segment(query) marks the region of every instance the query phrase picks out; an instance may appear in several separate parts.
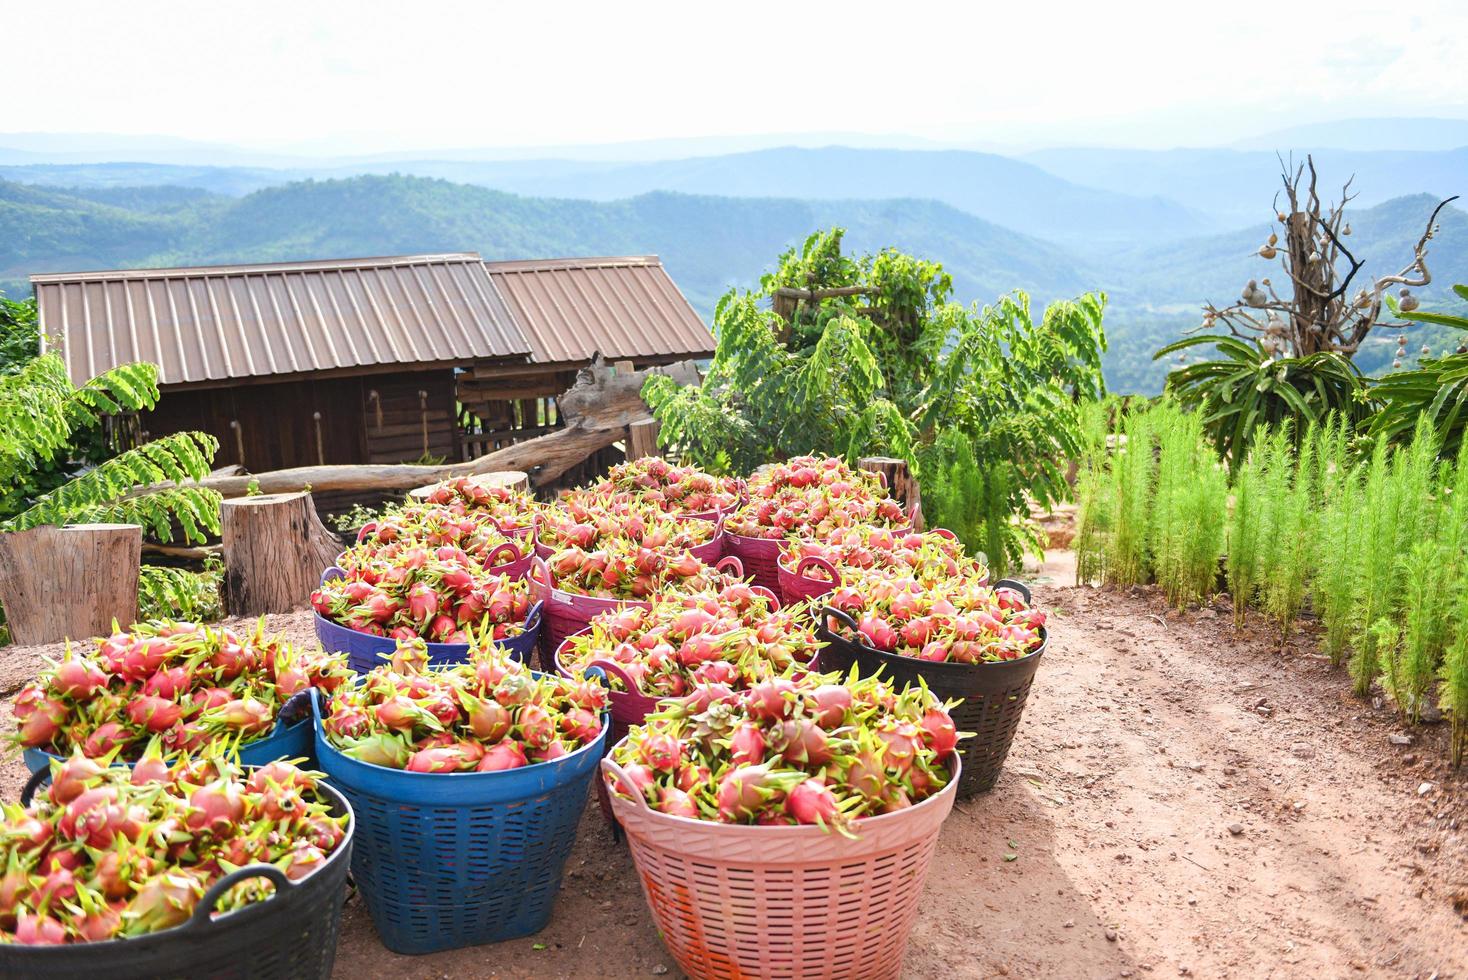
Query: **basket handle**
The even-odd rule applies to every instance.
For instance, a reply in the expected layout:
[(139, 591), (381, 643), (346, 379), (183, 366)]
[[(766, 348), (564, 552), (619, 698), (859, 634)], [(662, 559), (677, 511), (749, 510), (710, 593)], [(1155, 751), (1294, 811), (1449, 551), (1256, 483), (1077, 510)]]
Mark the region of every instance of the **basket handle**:
[(356, 538), (356, 543), (360, 544), (365, 540), (367, 536), (375, 532), (378, 526), (377, 521), (372, 521), (365, 524), (360, 528)]
[(544, 603), (544, 600), (536, 600), (529, 609), (525, 620), (523, 624), (523, 630), (528, 633), (539, 627)]
[(721, 572), (726, 572), (733, 575), (734, 578), (743, 579), (745, 576), (745, 571), (741, 560), (736, 555), (729, 555), (720, 559), (715, 565), (715, 570)]
[(630, 677), (616, 662), (599, 658), (588, 663), (583, 670), (589, 673), (592, 669), (600, 670), (622, 681), (629, 693), (645, 696), (639, 684)]
[[(607, 755), (601, 759), (601, 764), (604, 770), (612, 775), (615, 781), (623, 784), (630, 785), (630, 781), (624, 770)], [(645, 810), (652, 812), (651, 808), (642, 794), (638, 793), (634, 795), (635, 802)]]
[(1031, 591), (1027, 585), (1016, 580), (1010, 579), (1003, 579), (993, 584), (991, 588), (997, 591), (1000, 589), (1009, 589), (1019, 593), (1027, 605), (1031, 604), (1032, 600)]
[(781, 602), (778, 596), (771, 590), (766, 587), (753, 584), (750, 588), (753, 593), (766, 599), (770, 604), (770, 612), (778, 612), (781, 608)]
[(486, 569), (495, 567), (497, 563), (497, 556), (502, 552), (507, 550), (511, 557), (507, 563), (515, 562), (523, 559), (523, 554), (514, 542), (507, 540), (502, 542), (490, 551), (483, 560), (483, 565)]
[(50, 767), (49, 763), (30, 775), (20, 794), (20, 802), (23, 807), (29, 807), (33, 800), (35, 792), (50, 779)]
[(337, 579), (345, 579), (347, 575), (346, 571), (338, 565), (333, 564), (324, 569), (320, 578), (320, 585), (324, 586), (329, 581)]
[(825, 558), (817, 555), (810, 555), (801, 558), (796, 564), (794, 571), (797, 576), (812, 577), (806, 575), (806, 569), (812, 567), (822, 570), (830, 576), (833, 587), (841, 587), (841, 576), (839, 572), (831, 562)]
[(821, 615), (823, 623), (829, 618), (834, 618), (850, 629), (854, 633), (859, 634), (859, 630), (856, 622), (850, 615), (843, 611), (829, 606), (823, 606), (821, 610)]
[(229, 888), (242, 881), (260, 877), (267, 878), (275, 884), (277, 898), (296, 885), (278, 867), (265, 863), (257, 863), (236, 869), (214, 883), (205, 893), (195, 907), (186, 927), (191, 929), (209, 925), (215, 904)]
[(957, 535), (951, 529), (940, 527), (929, 528), (929, 533), (943, 537), (949, 540), (957, 540)]
[(553, 588), (551, 573), (544, 559), (537, 554), (532, 559), (526, 576), (533, 584), (541, 585), (548, 591)]

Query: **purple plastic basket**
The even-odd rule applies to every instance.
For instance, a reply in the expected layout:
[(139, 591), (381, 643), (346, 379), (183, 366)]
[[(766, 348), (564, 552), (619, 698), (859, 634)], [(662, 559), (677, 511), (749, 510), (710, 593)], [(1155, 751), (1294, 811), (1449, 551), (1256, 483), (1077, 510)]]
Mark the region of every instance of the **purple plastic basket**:
[[(318, 613), (314, 613), (315, 633), (324, 650), (347, 653), (348, 666), (359, 673), (365, 673), (380, 665), (396, 648), (397, 641), (390, 637), (381, 637), (355, 630), (327, 620)], [(528, 664), (531, 651), (535, 648), (542, 626), (542, 602), (537, 601), (530, 607), (521, 634), (495, 641), (495, 645), (508, 652), (514, 660)], [(426, 646), (430, 663), (443, 665), (467, 662), (470, 644), (428, 642)], [(346, 574), (340, 567), (332, 566), (322, 573), (322, 583)]]

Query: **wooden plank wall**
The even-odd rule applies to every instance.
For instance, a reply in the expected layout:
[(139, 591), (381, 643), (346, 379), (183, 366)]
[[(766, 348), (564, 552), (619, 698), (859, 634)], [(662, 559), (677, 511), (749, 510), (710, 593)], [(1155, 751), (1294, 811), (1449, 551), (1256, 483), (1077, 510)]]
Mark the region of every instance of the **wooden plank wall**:
[(414, 462), (426, 455), (448, 461), (460, 460), (460, 446), (455, 418), (454, 372), (446, 370), (399, 375), (380, 375), (361, 378), (361, 402), (366, 441), (366, 461), (370, 463)]

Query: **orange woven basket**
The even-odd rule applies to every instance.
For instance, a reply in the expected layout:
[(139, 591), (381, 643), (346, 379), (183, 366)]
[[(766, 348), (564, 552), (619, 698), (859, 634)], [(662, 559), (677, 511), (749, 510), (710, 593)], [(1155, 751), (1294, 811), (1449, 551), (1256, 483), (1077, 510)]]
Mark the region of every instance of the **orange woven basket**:
[[(612, 807), (627, 836), (642, 886), (660, 934), (682, 971), (698, 980), (739, 980), (756, 977), (777, 980), (874, 980), (897, 977), (942, 823), (952, 809), (958, 778), (956, 755), (952, 779), (942, 791), (911, 808), (858, 821), (853, 828), (856, 840), (813, 826), (755, 826), (722, 824), (666, 815), (643, 803), (612, 795)], [(620, 769), (608, 758), (601, 761), (605, 771), (615, 774)]]

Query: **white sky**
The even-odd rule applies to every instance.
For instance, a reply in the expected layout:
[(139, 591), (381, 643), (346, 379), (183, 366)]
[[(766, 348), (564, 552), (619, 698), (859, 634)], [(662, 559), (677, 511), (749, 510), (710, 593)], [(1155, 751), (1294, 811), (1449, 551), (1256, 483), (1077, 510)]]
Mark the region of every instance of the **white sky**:
[(1468, 115), (1468, 3), (1461, 1), (1258, 0), (1058, 3), (1047, 0), (984, 2), (659, 2), (381, 2), (377, 0), (193, 0), (7, 0), (2, 18), (7, 42), (0, 63), (0, 130), (161, 134), (247, 146), (344, 152), (592, 143), (685, 136), (810, 132), (904, 133), (950, 142), (1119, 142), (1156, 146), (1223, 143), (1301, 121), (1376, 115)]

